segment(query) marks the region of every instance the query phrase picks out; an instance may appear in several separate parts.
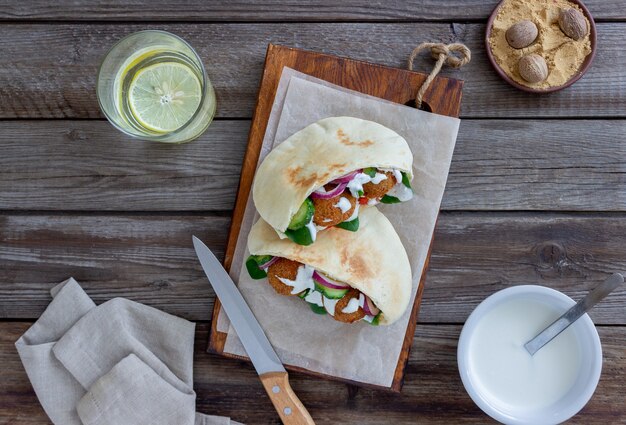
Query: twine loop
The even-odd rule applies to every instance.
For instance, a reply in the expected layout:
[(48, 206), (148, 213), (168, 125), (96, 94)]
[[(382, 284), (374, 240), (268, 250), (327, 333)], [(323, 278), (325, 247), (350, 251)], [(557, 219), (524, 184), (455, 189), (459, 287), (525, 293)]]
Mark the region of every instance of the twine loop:
[(447, 45), (442, 43), (434, 43), (424, 42), (417, 46), (412, 52), (409, 58), (408, 65), (408, 69), (412, 71), (414, 61), (418, 54), (423, 50), (430, 49), (431, 55), (436, 61), (435, 66), (418, 91), (415, 101), (417, 108), (421, 107), (424, 94), (432, 82), (443, 66), (445, 64), (453, 68), (459, 68), (471, 61), (471, 52), (468, 47), (461, 43), (452, 43)]

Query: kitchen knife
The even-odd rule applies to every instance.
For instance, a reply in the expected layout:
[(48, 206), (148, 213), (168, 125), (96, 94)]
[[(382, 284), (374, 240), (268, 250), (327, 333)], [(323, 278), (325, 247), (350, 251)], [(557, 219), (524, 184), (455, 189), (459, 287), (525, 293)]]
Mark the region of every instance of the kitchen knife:
[(284, 424), (303, 425), (314, 424), (313, 420), (304, 406), (300, 401), (291, 388), (288, 381), (288, 375), (281, 362), (246, 302), (232, 280), (216, 257), (201, 240), (193, 235), (193, 242), (196, 253), (203, 269), (254, 366), (269, 397)]

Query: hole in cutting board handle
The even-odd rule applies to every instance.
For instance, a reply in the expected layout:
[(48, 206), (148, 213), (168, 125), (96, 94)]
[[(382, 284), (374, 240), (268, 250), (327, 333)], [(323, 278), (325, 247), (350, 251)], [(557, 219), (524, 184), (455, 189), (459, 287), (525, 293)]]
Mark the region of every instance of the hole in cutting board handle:
[[(420, 108), (417, 109), (419, 109), (428, 112), (432, 112), (432, 108), (430, 106), (426, 101), (422, 101), (422, 104)], [(415, 108), (416, 106), (415, 99), (412, 99), (408, 101), (404, 104), (407, 106)]]

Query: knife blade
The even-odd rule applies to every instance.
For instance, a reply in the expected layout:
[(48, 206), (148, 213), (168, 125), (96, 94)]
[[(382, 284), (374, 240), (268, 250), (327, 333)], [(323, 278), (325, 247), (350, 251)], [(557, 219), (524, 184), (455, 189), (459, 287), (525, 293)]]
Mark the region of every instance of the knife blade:
[(283, 423), (296, 425), (305, 424), (314, 424), (314, 422), (306, 409), (292, 390), (288, 381), (288, 375), (282, 364), (258, 322), (236, 286), (219, 261), (206, 245), (198, 237), (192, 236), (193, 244), (200, 263), (222, 306), (253, 364), (261, 380), (264, 387)]

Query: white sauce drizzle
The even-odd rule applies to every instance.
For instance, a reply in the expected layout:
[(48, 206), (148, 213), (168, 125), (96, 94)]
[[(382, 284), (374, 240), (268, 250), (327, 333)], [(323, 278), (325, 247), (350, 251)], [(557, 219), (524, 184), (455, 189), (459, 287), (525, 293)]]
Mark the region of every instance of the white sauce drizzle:
[[(347, 188), (353, 197), (359, 199), (359, 192), (363, 193), (363, 185), (369, 183), (378, 184), (384, 180), (387, 179), (386, 172), (392, 172), (396, 181), (396, 183), (388, 194), (388, 195), (397, 197), (401, 201), (406, 201), (412, 198), (413, 194), (412, 190), (402, 184), (402, 172), (396, 169), (384, 169), (380, 168), (376, 173), (374, 177), (371, 177), (364, 173), (359, 173), (347, 184)], [(341, 209), (343, 214), (344, 213), (349, 210), (348, 200), (342, 197), (334, 206)], [(316, 190), (316, 192), (322, 193), (326, 192), (324, 185)], [(375, 200), (368, 201), (368, 205), (374, 205), (378, 202)], [(380, 174), (378, 171), (383, 171)]]
[[(379, 169), (384, 173), (379, 173), (377, 172), (373, 178), (364, 173), (359, 173), (349, 182), (347, 186), (353, 197), (358, 198), (359, 196), (359, 192), (363, 192), (363, 185), (370, 182), (374, 184), (378, 184), (387, 178), (385, 172), (392, 172), (396, 181), (394, 187), (386, 194), (396, 197), (403, 202), (409, 200), (413, 197), (413, 191), (402, 184), (402, 172), (396, 169)], [(375, 200), (369, 200), (367, 205), (374, 205), (378, 202)]]
[(368, 200), (367, 205), (371, 206), (376, 205), (379, 203), (377, 199), (373, 198), (372, 198)]
[(347, 213), (345, 212), (349, 211), (352, 206), (349, 200), (346, 198), (342, 196), (339, 200), (334, 206), (335, 207), (340, 209), (342, 213)]
[(321, 221), (325, 223), (327, 222), (331, 222), (333, 220), (330, 218), (325, 218)]
[(315, 304), (320, 307), (323, 307), (322, 295), (319, 291), (311, 290), (304, 299), (308, 302), (314, 304)]
[(359, 213), (359, 208), (360, 206), (358, 202), (357, 202), (355, 206), (355, 208), (351, 216), (346, 220), (343, 222), (348, 222), (353, 220), (357, 218)]
[(349, 314), (357, 312), (359, 307), (359, 300), (356, 298), (351, 298), (348, 303), (344, 309), (342, 309), (342, 313)]
[(371, 177), (364, 173), (358, 173), (347, 185), (347, 187), (351, 193), (353, 197), (358, 198), (359, 196), (359, 192), (363, 192), (363, 185), (371, 181)]
[(403, 178), (402, 174), (399, 170), (395, 169), (392, 170), (394, 177), (396, 181), (396, 183), (401, 183)]
[(412, 199), (413, 195), (413, 191), (407, 187), (401, 182), (395, 184), (393, 188), (387, 193), (387, 195), (396, 197), (402, 202)]
[[(335, 316), (336, 304), (341, 299), (331, 299), (326, 297), (321, 293), (315, 290), (315, 283), (313, 276), (314, 268), (307, 265), (301, 265), (298, 269), (295, 281), (280, 277), (277, 278), (284, 284), (293, 288), (291, 294), (298, 294), (308, 289), (309, 291), (307, 295), (304, 299), (305, 301), (316, 305), (320, 307), (324, 307), (331, 316)], [(360, 293), (358, 298), (352, 298), (342, 310), (342, 313), (347, 314), (355, 313), (359, 308), (363, 308), (365, 301), (364, 293)], [(371, 323), (375, 316), (366, 315), (363, 320)]]
[(374, 177), (372, 178), (371, 179), (371, 183), (375, 184), (379, 184), (382, 181), (387, 179), (387, 178), (386, 174), (382, 173), (376, 173)]
[(337, 303), (340, 299), (330, 299), (326, 297), (323, 297), (323, 303), (324, 307), (328, 313), (332, 316), (334, 316), (335, 312), (335, 308)]
[(308, 229), (308, 230), (311, 236), (312, 241), (315, 242), (316, 239), (317, 229), (312, 219), (304, 226)]
[(297, 274), (295, 280), (290, 280), (285, 278), (279, 277), (277, 278), (284, 284), (293, 288), (290, 294), (297, 294), (307, 289), (314, 290), (314, 281), (312, 277), (313, 275), (314, 269), (307, 265), (303, 265), (298, 268)]
[(319, 232), (324, 230), (328, 227), (316, 225), (315, 227), (318, 233)]

